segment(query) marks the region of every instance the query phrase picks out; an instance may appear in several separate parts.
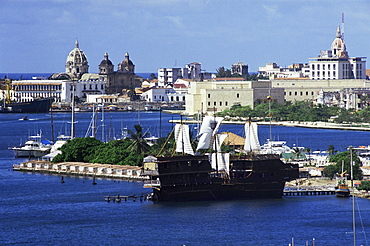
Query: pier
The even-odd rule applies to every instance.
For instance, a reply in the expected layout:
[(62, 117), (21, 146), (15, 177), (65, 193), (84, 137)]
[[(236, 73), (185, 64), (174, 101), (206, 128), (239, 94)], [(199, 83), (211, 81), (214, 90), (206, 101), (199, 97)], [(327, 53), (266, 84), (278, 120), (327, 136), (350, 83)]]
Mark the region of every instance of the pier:
[(283, 192), (283, 196), (308, 196), (325, 195), (335, 195), (335, 190), (284, 190)]
[(140, 167), (134, 166), (115, 165), (105, 164), (89, 163), (73, 162), (53, 163), (46, 161), (35, 161), (30, 161), (24, 162), (18, 165), (13, 165), (13, 170), (17, 171), (36, 172), (52, 173), (56, 174), (67, 175), (90, 176), (94, 177), (111, 178), (115, 178), (129, 180), (135, 180), (142, 181), (148, 179), (148, 176), (143, 176), (141, 172), (142, 172)]

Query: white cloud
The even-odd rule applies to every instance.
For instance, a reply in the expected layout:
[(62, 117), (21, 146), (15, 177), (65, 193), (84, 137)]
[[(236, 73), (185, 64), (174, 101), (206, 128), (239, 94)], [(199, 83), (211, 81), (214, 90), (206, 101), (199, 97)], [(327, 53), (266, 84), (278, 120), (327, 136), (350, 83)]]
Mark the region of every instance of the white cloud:
[(270, 17), (281, 17), (281, 14), (279, 13), (279, 9), (277, 5), (262, 5), (263, 8), (269, 16)]

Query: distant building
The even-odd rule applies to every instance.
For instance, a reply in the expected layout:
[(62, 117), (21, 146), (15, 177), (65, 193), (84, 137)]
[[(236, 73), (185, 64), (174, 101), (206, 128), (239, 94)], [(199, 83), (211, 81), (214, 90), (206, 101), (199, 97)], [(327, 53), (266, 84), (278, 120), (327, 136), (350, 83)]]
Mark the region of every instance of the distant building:
[(107, 87), (107, 93), (122, 93), (123, 89), (131, 88), (140, 87), (143, 80), (143, 78), (139, 76), (135, 75), (135, 66), (129, 58), (129, 54), (127, 53), (125, 54), (125, 58), (122, 62), (118, 64), (118, 70), (114, 72), (114, 67), (113, 63), (109, 60), (107, 52), (105, 53), (104, 58), (99, 65), (99, 79), (105, 82)]
[(194, 63), (186, 64), (184, 68), (162, 68), (158, 69), (158, 86), (162, 87), (168, 85), (172, 85), (177, 79), (181, 79), (181, 78), (185, 79), (198, 80), (210, 79), (212, 77), (212, 73), (202, 72), (201, 67), (201, 63), (196, 62), (192, 62)]
[(268, 63), (263, 67), (259, 67), (259, 69), (258, 73), (263, 76), (268, 77), (271, 79), (282, 78), (302, 78), (309, 77), (310, 70), (309, 69), (309, 65), (307, 64), (297, 63), (290, 65), (286, 68), (281, 67), (279, 66), (275, 63)]
[(248, 72), (248, 65), (245, 64), (241, 62), (236, 62), (238, 63), (233, 64), (231, 68), (231, 74), (234, 75), (238, 75), (242, 76), (250, 74)]
[(332, 43), (331, 50), (327, 50), (321, 51), (319, 56), (314, 58), (309, 58), (313, 60), (310, 63), (310, 78), (313, 80), (322, 80), (329, 79), (327, 80), (342, 79), (366, 79), (366, 64), (365, 57), (349, 57), (346, 48), (346, 46), (341, 33), (339, 25), (338, 27), (336, 37)]
[(12, 81), (13, 88), (17, 88), (14, 92), (14, 97), (20, 101), (32, 101), (38, 98), (54, 98), (54, 102), (69, 103), (72, 101), (73, 87), (75, 91), (74, 94), (75, 98), (80, 100), (81, 102), (85, 102), (88, 95), (100, 95), (105, 93), (105, 83), (102, 81), (90, 79), (85, 75), (81, 78), (85, 80), (78, 81), (66, 80), (26, 80)]
[[(129, 54), (127, 53), (125, 54), (125, 58), (122, 62), (118, 64), (118, 70), (114, 72), (114, 67), (113, 63), (109, 59), (107, 53), (105, 53), (104, 58), (99, 65), (99, 73), (94, 76), (95, 81), (99, 80), (106, 83), (106, 88), (107, 93), (122, 93), (123, 89), (139, 87), (143, 79), (135, 74), (135, 66), (129, 58)], [(88, 72), (89, 68), (88, 62), (85, 54), (79, 47), (79, 43), (80, 42), (76, 41), (74, 49), (68, 54), (65, 66), (65, 73), (55, 73), (51, 75), (50, 79), (59, 80), (69, 80), (78, 81), (82, 79), (85, 74), (89, 74), (88, 77), (90, 77), (94, 74)]]

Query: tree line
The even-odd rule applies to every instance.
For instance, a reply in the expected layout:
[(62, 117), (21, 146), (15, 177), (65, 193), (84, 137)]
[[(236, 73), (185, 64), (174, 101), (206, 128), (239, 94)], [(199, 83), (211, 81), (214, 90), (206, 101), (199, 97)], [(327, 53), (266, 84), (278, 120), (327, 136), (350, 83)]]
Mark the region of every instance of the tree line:
[(330, 120), (336, 123), (359, 123), (363, 122), (366, 123), (370, 122), (370, 107), (367, 107), (361, 110), (356, 111), (355, 109), (346, 109), (335, 106), (328, 106), (320, 104), (315, 105), (312, 101), (302, 101), (286, 102), (282, 104), (276, 102), (264, 103), (260, 103), (257, 100), (253, 109), (249, 106), (241, 106), (241, 104), (234, 104), (231, 108), (218, 113), (219, 116), (242, 117), (253, 117), (266, 119), (270, 117), (274, 120), (279, 121), (301, 121), (299, 122), (307, 121), (311, 122), (322, 121), (326, 122)]

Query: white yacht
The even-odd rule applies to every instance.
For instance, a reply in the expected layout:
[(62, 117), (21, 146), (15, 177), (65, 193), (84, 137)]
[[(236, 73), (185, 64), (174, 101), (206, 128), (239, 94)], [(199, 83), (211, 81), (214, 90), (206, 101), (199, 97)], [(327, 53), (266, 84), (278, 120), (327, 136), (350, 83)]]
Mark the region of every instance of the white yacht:
[(23, 146), (20, 146), (11, 148), (14, 152), (16, 157), (30, 157), (28, 158), (35, 157), (41, 157), (49, 153), (51, 148), (52, 147), (50, 142), (46, 141), (41, 141), (41, 133), (34, 136), (30, 136), (28, 142), (27, 140)]

